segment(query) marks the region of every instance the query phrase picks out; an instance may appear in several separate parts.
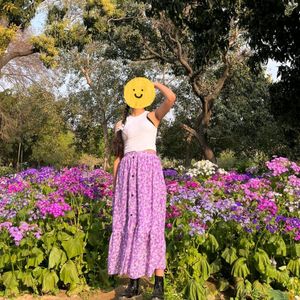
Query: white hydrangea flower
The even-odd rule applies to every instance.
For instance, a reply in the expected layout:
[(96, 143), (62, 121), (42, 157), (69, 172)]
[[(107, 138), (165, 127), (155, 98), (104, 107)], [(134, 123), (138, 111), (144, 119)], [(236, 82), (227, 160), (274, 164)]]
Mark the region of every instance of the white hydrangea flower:
[[(208, 177), (214, 174), (218, 171), (218, 166), (210, 161), (206, 160), (201, 160), (196, 162), (191, 166), (193, 167), (189, 169), (187, 173), (188, 175), (193, 177), (202, 176)], [(222, 171), (220, 172), (226, 172), (224, 171), (226, 170)]]

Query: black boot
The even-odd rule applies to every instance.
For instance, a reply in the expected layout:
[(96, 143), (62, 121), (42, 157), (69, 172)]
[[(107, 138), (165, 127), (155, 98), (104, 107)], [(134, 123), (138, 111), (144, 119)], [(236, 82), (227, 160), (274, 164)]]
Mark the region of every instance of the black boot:
[(130, 277), (130, 281), (127, 287), (123, 293), (122, 293), (118, 299), (120, 300), (131, 299), (140, 299), (135, 297), (140, 295), (139, 290), (139, 278), (135, 279), (131, 279)]
[(151, 296), (151, 300), (164, 300), (164, 278), (163, 276), (159, 276), (155, 275), (155, 279), (154, 288), (153, 292)]

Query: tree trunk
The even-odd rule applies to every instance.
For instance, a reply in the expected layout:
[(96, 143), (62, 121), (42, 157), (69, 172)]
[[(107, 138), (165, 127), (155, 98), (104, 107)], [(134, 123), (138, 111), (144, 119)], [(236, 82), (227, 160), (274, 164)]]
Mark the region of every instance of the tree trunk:
[(184, 166), (185, 168), (189, 168), (191, 165), (191, 159), (192, 161), (191, 154), (191, 148), (192, 136), (193, 136), (192, 134), (188, 132), (187, 134), (186, 143), (185, 157)]
[(18, 147), (18, 153), (17, 162), (17, 166), (16, 167), (18, 168), (16, 168), (19, 173), (20, 169), (20, 161), (21, 147), (21, 142), (19, 142)]
[(102, 123), (103, 134), (104, 142), (104, 163), (103, 167), (105, 171), (106, 170), (110, 167), (110, 145), (109, 136), (108, 132), (107, 123)]
[(201, 126), (200, 129), (198, 132), (194, 129), (185, 124), (182, 124), (181, 127), (185, 130), (192, 134), (197, 140), (203, 153), (204, 159), (209, 160), (214, 163), (216, 163), (216, 159), (214, 154), (212, 150), (208, 144), (206, 140), (205, 134), (203, 129)]
[(205, 136), (205, 131), (200, 126), (199, 135), (199, 143), (202, 149), (203, 153), (205, 159), (211, 161), (212, 163), (216, 163), (217, 162), (216, 158), (212, 149), (209, 145)]

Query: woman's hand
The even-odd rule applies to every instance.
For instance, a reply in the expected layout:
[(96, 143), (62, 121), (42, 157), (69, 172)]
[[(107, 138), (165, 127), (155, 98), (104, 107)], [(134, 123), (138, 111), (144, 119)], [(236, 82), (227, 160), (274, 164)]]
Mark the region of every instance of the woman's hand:
[(156, 109), (155, 110), (155, 116), (160, 122), (166, 114), (167, 114), (174, 104), (176, 99), (176, 94), (170, 89), (164, 85), (158, 82), (153, 82), (155, 88), (159, 89), (163, 94), (165, 97), (165, 99), (163, 103)]

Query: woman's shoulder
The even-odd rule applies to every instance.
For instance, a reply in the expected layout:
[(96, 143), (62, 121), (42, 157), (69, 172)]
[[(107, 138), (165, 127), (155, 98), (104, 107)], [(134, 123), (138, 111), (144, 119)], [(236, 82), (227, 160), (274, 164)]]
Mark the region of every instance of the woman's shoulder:
[(155, 127), (158, 127), (160, 123), (160, 122), (159, 118), (158, 120), (155, 114), (155, 110), (151, 110), (153, 111), (147, 111), (146, 115), (148, 119), (151, 119), (149, 120), (153, 123)]
[(114, 131), (116, 132), (120, 129), (122, 129), (123, 125), (122, 120), (118, 120), (120, 121), (117, 121), (114, 127)]

